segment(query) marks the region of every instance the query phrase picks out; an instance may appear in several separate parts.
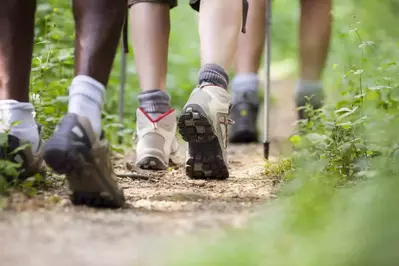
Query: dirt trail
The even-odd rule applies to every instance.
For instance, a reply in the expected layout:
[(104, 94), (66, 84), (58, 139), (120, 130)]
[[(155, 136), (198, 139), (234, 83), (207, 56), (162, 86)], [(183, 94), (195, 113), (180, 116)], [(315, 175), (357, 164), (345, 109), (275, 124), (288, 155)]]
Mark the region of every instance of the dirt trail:
[[(101, 211), (85, 208), (74, 208), (67, 199), (67, 191), (61, 181), (52, 189), (29, 199), (18, 194), (13, 195), (6, 204), (4, 210), (0, 212), (0, 260), (3, 266), (32, 265), (94, 265), (98, 266), (127, 265), (146, 265), (156, 256), (160, 261), (163, 253), (169, 245), (168, 240), (189, 234), (195, 235), (210, 229), (222, 229), (226, 227), (240, 227), (245, 225), (248, 219), (266, 199), (274, 197), (274, 180), (264, 175), (264, 164), (261, 144), (229, 146), (230, 178), (225, 181), (197, 181), (186, 178), (182, 167), (156, 173), (143, 171), (137, 172), (144, 177), (140, 179), (125, 177), (119, 179), (124, 191), (129, 205), (126, 209), (115, 211)], [(276, 158), (278, 152), (285, 149), (285, 141), (292, 131), (290, 127), (295, 118), (291, 97), (292, 81), (273, 82), (273, 96), (277, 101), (272, 110), (272, 160)], [(129, 173), (133, 170), (130, 163), (132, 155), (128, 155), (124, 158), (116, 158), (116, 169), (118, 173)], [(184, 145), (180, 151), (184, 154)]]

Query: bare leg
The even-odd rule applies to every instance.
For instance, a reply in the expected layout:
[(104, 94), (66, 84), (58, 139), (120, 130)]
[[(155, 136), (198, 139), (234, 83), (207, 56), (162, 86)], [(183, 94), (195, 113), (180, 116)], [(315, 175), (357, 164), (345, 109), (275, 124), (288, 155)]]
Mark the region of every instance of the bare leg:
[[(236, 52), (242, 19), (242, 10), (243, 2), (238, 0), (209, 0), (200, 2), (199, 27), (201, 51), (201, 61), (202, 67), (199, 74), (198, 88), (194, 90), (184, 107), (178, 123), (178, 129), (183, 139), (188, 142), (188, 149), (185, 167), (187, 176), (195, 179), (210, 178), (225, 179), (229, 177), (227, 155), (227, 141), (229, 117), (231, 106), (231, 98), (227, 90), (229, 78), (226, 72), (230, 67)], [(195, 7), (193, 0), (191, 4)]]
[(126, 0), (74, 0), (73, 3), (74, 14), (76, 25), (75, 58), (75, 75), (85, 75), (91, 77), (106, 86), (113, 62), (118, 44), (125, 15), (127, 3)]
[(158, 89), (165, 90), (167, 69), (168, 45), (169, 40), (170, 24), (169, 10), (170, 8), (168, 4), (162, 4), (145, 2), (135, 4), (130, 8), (131, 28), (135, 60), (139, 78), (140, 86), (143, 91)]
[(34, 27), (33, 28), (36, 4), (36, 0), (4, 0), (1, 2), (0, 15), (0, 100), (14, 100), (22, 102), (29, 102), (29, 80), (33, 47)]
[[(318, 108), (322, 106), (324, 98), (323, 87), (321, 80), (323, 70), (327, 57), (330, 39), (332, 18), (331, 14), (332, 0), (301, 0), (301, 14), (299, 32), (299, 37), (300, 79), (296, 88), (296, 102), (297, 106), (304, 106), (307, 102), (306, 98), (311, 96), (310, 103), (314, 108)], [(299, 118), (305, 118), (304, 110), (299, 110)]]
[(249, 9), (247, 21), (247, 29), (246, 34), (240, 34), (235, 60), (235, 75), (244, 74), (248, 74), (257, 73), (259, 69), (261, 58), (263, 52), (265, 37), (265, 0), (249, 0)]
[(105, 89), (107, 85), (120, 37), (122, 28), (126, 13), (127, 4), (127, 0), (73, 0), (73, 9), (75, 21), (76, 36), (75, 45), (75, 77), (69, 89), (69, 93), (68, 112), (87, 117), (91, 123), (94, 131), (98, 137), (101, 135), (101, 113), (105, 98)]
[(201, 62), (202, 66), (209, 64), (216, 64), (222, 67), (226, 70), (230, 68), (236, 51), (240, 30), (242, 11), (242, 1), (234, 0), (216, 0), (212, 1), (201, 1), (201, 6), (199, 16), (199, 28), (201, 47)]
[(265, 37), (265, 0), (249, 0), (249, 9), (246, 34), (241, 34), (239, 38), (239, 43), (235, 59), (235, 76), (232, 82), (232, 89), (233, 107), (231, 111), (231, 118), (236, 122), (231, 127), (231, 131), (229, 135), (230, 142), (242, 143), (253, 142), (257, 140), (257, 132), (256, 125), (258, 112), (259, 100), (258, 94), (259, 80), (257, 75), (260, 65), (261, 57), (263, 52)]
[[(179, 146), (175, 140), (176, 129), (176, 112), (170, 108), (170, 96), (165, 92), (166, 82), (169, 37), (170, 29), (170, 20), (169, 9), (176, 4), (173, 0), (168, 3), (164, 1), (159, 1), (158, 3), (148, 2), (139, 2), (135, 3), (130, 7), (131, 27), (134, 54), (140, 85), (142, 92), (138, 97), (140, 104), (140, 109), (136, 111), (137, 121), (137, 126), (138, 142), (136, 146), (136, 166), (145, 169), (162, 170), (167, 169), (170, 160)], [(154, 119), (156, 122), (157, 127), (154, 127)]]
[[(36, 124), (33, 117), (33, 106), (29, 102), (29, 81), (33, 46), (34, 30), (34, 17), (36, 6), (36, 0), (5, 0), (1, 2), (0, 13), (0, 132), (6, 132), (15, 137), (29, 141), (32, 152), (36, 152), (39, 146), (39, 136)], [(31, 160), (27, 159), (26, 165), (32, 164)], [(32, 158), (29, 156), (24, 156), (24, 158)], [(17, 126), (14, 122), (18, 122)]]
[(320, 80), (321, 76), (326, 60), (330, 41), (332, 17), (331, 16), (332, 0), (301, 0), (301, 14), (299, 34), (300, 70), (300, 78), (303, 80)]

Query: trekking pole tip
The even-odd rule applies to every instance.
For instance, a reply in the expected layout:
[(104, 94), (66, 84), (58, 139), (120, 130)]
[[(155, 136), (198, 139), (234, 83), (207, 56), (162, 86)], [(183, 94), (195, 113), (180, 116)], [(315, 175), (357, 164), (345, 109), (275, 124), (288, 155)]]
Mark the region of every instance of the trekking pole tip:
[(267, 159), (269, 158), (269, 152), (270, 142), (264, 142), (263, 148), (264, 154), (264, 158)]

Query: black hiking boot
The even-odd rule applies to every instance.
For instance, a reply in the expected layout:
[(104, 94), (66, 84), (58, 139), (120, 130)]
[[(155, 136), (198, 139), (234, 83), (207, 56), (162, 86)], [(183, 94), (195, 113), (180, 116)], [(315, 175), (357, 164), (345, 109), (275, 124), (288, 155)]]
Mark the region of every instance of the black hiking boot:
[(230, 127), (229, 141), (232, 143), (249, 143), (258, 141), (257, 124), (257, 120), (258, 114), (259, 104), (253, 100), (251, 101), (244, 93), (243, 97), (240, 97), (241, 101), (236, 102), (232, 107), (231, 112), (231, 118), (234, 122)]
[(125, 201), (123, 191), (119, 188), (110, 158), (109, 144), (103, 135), (99, 140), (96, 136), (92, 128), (90, 121), (85, 117), (70, 113), (68, 113), (58, 125), (53, 135), (46, 144), (44, 150), (44, 158), (46, 162), (53, 170), (59, 174), (65, 174), (68, 180), (70, 190), (72, 191), (71, 199), (73, 204), (78, 205), (85, 205), (94, 207), (118, 208), (123, 206)]

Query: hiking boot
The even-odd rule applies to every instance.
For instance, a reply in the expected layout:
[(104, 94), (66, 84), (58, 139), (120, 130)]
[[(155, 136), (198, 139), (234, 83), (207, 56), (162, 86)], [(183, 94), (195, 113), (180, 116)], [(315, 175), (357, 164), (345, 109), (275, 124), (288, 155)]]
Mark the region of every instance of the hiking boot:
[(176, 129), (177, 125), (176, 117), (176, 113), (174, 109), (160, 115), (154, 119), (141, 108), (138, 108), (136, 113), (137, 119), (137, 130), (136, 132), (138, 140), (136, 147), (136, 166), (143, 169), (160, 170), (164, 170), (168, 168), (170, 161), (175, 162), (175, 158), (179, 147), (176, 138)]
[(37, 174), (45, 174), (45, 166), (42, 155), (43, 155), (43, 141), (41, 137), (41, 126), (37, 124), (39, 133), (40, 141), (37, 150), (33, 153), (30, 143), (17, 137), (6, 133), (2, 133), (7, 139), (4, 144), (0, 148), (0, 160), (8, 160), (21, 165), (16, 169), (20, 173), (16, 176), (10, 173), (5, 173), (5, 177), (7, 182), (11, 182), (15, 177), (20, 180), (24, 180), (28, 178)]
[(112, 164), (110, 160), (109, 142), (104, 137), (104, 133), (99, 140), (93, 130), (90, 121), (85, 117), (77, 115), (69, 112), (61, 121), (58, 125), (53, 135), (46, 144), (44, 150), (44, 158), (47, 164), (58, 174), (65, 174), (68, 180), (70, 190), (72, 191), (71, 199), (73, 204), (78, 205), (85, 205), (93, 207), (104, 207), (117, 208), (124, 205), (124, 198), (122, 190), (118, 186)]
[(256, 98), (256, 102), (246, 98), (246, 93), (238, 98), (243, 100), (237, 102), (232, 106), (231, 113), (231, 119), (235, 122), (230, 127), (229, 141), (232, 143), (246, 143), (257, 142), (258, 138), (257, 131), (257, 120), (259, 105)]
[(308, 102), (314, 110), (320, 109), (323, 106), (324, 94), (322, 90), (317, 90), (319, 91), (316, 91), (312, 94), (308, 92), (301, 92), (303, 93), (298, 92), (296, 93), (295, 98), (296, 105), (298, 109), (298, 117), (301, 121), (303, 119), (307, 119), (310, 117), (307, 117), (305, 107)]
[(183, 138), (188, 144), (186, 164), (186, 173), (190, 178), (201, 179), (205, 178), (222, 179), (229, 178), (227, 152), (226, 153), (227, 144), (227, 136), (229, 119), (228, 118), (229, 112), (231, 108), (231, 98), (228, 92), (224, 89), (220, 87), (212, 85), (204, 85), (195, 89), (191, 94), (186, 104), (178, 121), (178, 129)]

